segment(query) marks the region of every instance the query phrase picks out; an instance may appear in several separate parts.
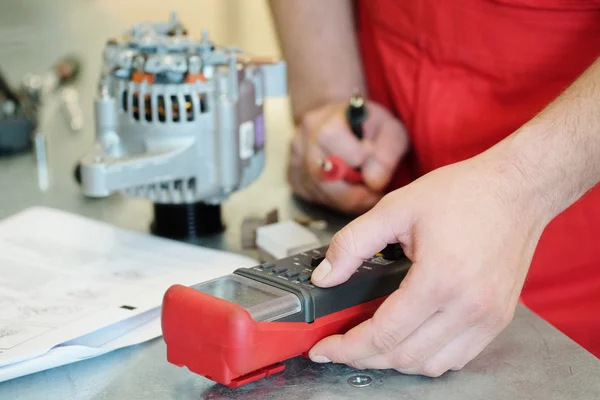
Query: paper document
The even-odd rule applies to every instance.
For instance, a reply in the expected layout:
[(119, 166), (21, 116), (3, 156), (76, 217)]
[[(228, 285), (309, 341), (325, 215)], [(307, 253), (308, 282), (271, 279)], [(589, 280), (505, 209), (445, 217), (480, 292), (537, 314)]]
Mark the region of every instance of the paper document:
[[(68, 353), (62, 360), (92, 356), (126, 345), (138, 343), (160, 335), (160, 329), (146, 329), (145, 334), (139, 334), (141, 325), (155, 323), (160, 318), (157, 309), (167, 288), (173, 284), (191, 285), (227, 274), (241, 266), (251, 266), (256, 262), (250, 258), (230, 253), (180, 243), (118, 228), (111, 225), (52, 209), (36, 207), (0, 221), (0, 381), (4, 380), (2, 369), (30, 365), (41, 362), (40, 355), (61, 365), (56, 355)], [(74, 355), (75, 348), (79, 355)]]
[(0, 367), (0, 382), (8, 380), (87, 359), (99, 356), (120, 348), (127, 347), (154, 339), (162, 335), (160, 319), (160, 308), (155, 308), (145, 313), (92, 333), (64, 344), (56, 346), (42, 356), (18, 363)]

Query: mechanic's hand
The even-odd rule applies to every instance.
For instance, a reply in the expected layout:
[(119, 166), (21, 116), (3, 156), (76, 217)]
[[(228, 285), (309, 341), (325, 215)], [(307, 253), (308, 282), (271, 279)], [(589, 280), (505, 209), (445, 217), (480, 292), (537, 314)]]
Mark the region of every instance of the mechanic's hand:
[(309, 353), (313, 361), (343, 363), (357, 368), (392, 369), (408, 374), (419, 374), (436, 377), (450, 370), (459, 370), (480, 353), (509, 323), (512, 319), (536, 245), (544, 228), (551, 218), (542, 212), (537, 199), (528, 198), (526, 183), (513, 178), (506, 163), (492, 165), (483, 156), (437, 170), (410, 184), (387, 195), (371, 210), (348, 225), (334, 236), (325, 260), (313, 273), (313, 284), (327, 288), (345, 282), (362, 262), (391, 243), (401, 243), (413, 266), (398, 290), (391, 294), (371, 318), (345, 334), (326, 338), (314, 346)]
[[(306, 200), (325, 205), (343, 212), (355, 214), (361, 213), (373, 207), (383, 196), (383, 191), (389, 183), (400, 159), (404, 156), (408, 147), (408, 137), (402, 124), (389, 112), (381, 106), (373, 102), (367, 102), (369, 115), (363, 126), (363, 140), (359, 141), (352, 133), (346, 121), (345, 114), (347, 102), (326, 105), (306, 114), (292, 140), (290, 162), (288, 170), (288, 178), (295, 193)], [(350, 167), (362, 169), (364, 184), (352, 185), (345, 182), (323, 182), (320, 176), (320, 169), (318, 162), (328, 155), (335, 155), (343, 158)]]

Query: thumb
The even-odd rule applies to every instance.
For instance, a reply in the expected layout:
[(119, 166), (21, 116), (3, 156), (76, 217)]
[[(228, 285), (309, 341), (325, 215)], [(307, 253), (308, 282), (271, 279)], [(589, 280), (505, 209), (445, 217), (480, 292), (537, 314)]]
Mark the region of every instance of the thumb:
[(320, 287), (329, 287), (338, 285), (348, 280), (355, 271), (360, 267), (364, 260), (370, 258), (390, 244), (401, 242), (397, 232), (407, 232), (409, 226), (408, 217), (401, 212), (398, 204), (393, 205), (388, 194), (372, 209), (347, 225), (335, 235), (332, 239), (325, 258), (312, 274), (312, 283)]
[(370, 156), (362, 166), (362, 170), (364, 181), (372, 190), (381, 191), (388, 185), (396, 169), (399, 162), (408, 150), (408, 136), (404, 128), (398, 120), (394, 119), (391, 115), (385, 117), (375, 129), (369, 142), (363, 144), (369, 144)]

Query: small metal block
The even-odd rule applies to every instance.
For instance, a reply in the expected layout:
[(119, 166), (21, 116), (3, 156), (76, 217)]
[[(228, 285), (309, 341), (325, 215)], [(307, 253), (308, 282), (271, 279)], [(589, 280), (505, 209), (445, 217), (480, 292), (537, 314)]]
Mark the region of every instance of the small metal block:
[(372, 378), (366, 375), (356, 375), (349, 378), (348, 381), (349, 384), (354, 387), (365, 387), (369, 386), (373, 382)]

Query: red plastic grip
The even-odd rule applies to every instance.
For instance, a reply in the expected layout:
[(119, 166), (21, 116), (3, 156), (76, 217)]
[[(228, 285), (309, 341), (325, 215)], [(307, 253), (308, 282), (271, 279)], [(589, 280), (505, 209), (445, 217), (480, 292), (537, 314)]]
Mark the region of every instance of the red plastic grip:
[(330, 181), (336, 181), (343, 180), (349, 183), (354, 184), (362, 183), (362, 176), (360, 172), (355, 169), (348, 167), (344, 160), (337, 156), (328, 156), (324, 161), (325, 164), (330, 164), (331, 168), (328, 170), (322, 170), (321, 175), (323, 180)]
[(185, 366), (191, 371), (219, 383), (234, 388), (284, 370), (282, 361), (306, 354), (320, 340), (330, 335), (343, 333), (372, 316), (385, 298), (381, 298), (316, 319), (313, 323), (293, 322), (255, 322), (244, 308), (238, 305), (181, 285), (174, 285), (165, 292), (162, 310), (162, 330), (167, 349), (167, 358), (170, 363), (180, 366)]

